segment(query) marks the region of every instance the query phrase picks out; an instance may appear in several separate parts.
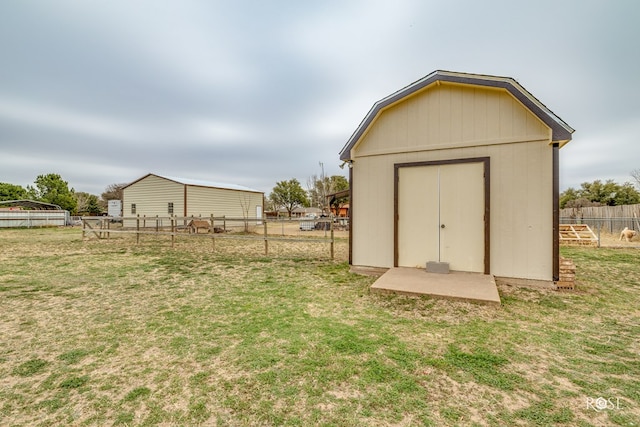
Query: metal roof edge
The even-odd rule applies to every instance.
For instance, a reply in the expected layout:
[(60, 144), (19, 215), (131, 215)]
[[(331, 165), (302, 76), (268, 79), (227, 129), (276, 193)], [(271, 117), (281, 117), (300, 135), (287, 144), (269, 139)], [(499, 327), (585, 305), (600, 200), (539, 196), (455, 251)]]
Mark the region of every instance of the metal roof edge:
[(264, 192), (259, 190), (235, 184), (224, 183), (208, 181), (191, 179), (161, 175), (153, 173), (149, 173), (133, 181), (124, 187), (124, 189), (150, 176), (154, 176), (160, 178), (177, 183), (182, 185), (195, 186), (242, 191), (264, 194)]
[(215, 188), (234, 190), (241, 191), (260, 193), (264, 193), (265, 192), (255, 189), (236, 184), (225, 183), (193, 179), (176, 177), (162, 176), (160, 177), (177, 182), (185, 185)]
[(27, 199), (21, 199), (19, 200), (0, 201), (0, 205), (21, 205), (29, 207), (39, 206), (42, 207), (51, 207), (57, 209), (46, 209), (49, 210), (57, 210), (61, 211), (65, 210), (61, 208), (61, 206), (54, 204), (39, 201)]
[(128, 187), (148, 177), (152, 175), (156, 176), (158, 176), (152, 173), (148, 173), (143, 176), (134, 180), (123, 187), (123, 190)]

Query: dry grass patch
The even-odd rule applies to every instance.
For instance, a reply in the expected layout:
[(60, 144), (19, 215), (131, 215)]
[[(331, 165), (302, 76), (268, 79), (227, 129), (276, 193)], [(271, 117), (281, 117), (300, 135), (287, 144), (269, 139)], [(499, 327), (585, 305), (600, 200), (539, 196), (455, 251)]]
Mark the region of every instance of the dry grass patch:
[[(173, 250), (166, 239), (144, 237), (140, 246), (127, 237), (81, 242), (80, 230), (0, 230), (0, 257), (0, 425), (400, 425), (635, 425), (640, 417), (640, 366), (638, 354), (640, 275), (638, 251), (585, 248), (563, 248), (564, 255), (577, 262), (577, 292), (561, 292), (500, 286), (503, 305), (499, 308), (425, 298), (369, 293), (373, 278), (349, 274), (346, 263), (347, 243), (341, 239), (336, 248), (340, 259), (333, 262), (318, 244), (286, 242), (265, 257), (259, 242), (219, 240), (214, 251), (208, 238), (178, 239)], [(587, 400), (600, 397), (620, 401), (620, 408), (596, 410), (587, 406)]]

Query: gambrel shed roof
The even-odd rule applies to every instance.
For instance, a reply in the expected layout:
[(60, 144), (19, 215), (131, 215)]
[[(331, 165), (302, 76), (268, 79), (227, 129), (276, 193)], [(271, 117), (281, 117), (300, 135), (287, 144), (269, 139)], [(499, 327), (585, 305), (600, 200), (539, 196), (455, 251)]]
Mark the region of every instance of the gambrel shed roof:
[(574, 129), (557, 116), (515, 80), (509, 77), (504, 77), (437, 70), (417, 81), (376, 102), (340, 152), (340, 159), (344, 161), (350, 160), (351, 150), (368, 130), (383, 110), (432, 85), (442, 82), (464, 84), (505, 89), (552, 130), (552, 142), (557, 143), (562, 146), (571, 140)]

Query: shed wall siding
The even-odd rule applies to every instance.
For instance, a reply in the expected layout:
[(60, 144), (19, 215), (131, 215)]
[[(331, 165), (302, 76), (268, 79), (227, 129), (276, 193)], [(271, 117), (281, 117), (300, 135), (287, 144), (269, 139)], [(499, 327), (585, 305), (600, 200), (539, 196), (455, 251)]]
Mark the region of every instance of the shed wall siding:
[[(131, 204), (136, 203), (136, 215), (151, 217), (168, 217), (168, 202), (174, 202), (174, 216), (180, 217), (187, 216), (195, 216), (210, 217), (212, 214), (217, 217), (242, 218), (246, 215), (250, 218), (255, 218), (258, 206), (262, 207), (263, 201), (263, 193), (190, 185), (186, 185), (152, 175), (150, 175), (124, 189), (123, 202), (123, 217), (131, 217)], [(125, 220), (124, 225), (128, 227), (133, 227), (137, 225), (134, 220)], [(187, 207), (184, 206), (186, 189)]]
[[(131, 209), (131, 204), (136, 203), (136, 211), (140, 216), (155, 217), (153, 216), (165, 217), (169, 216), (168, 211), (168, 202), (174, 202), (174, 215), (178, 216), (182, 216), (184, 212), (184, 185), (152, 175), (151, 175), (125, 188), (123, 194), (123, 217), (128, 217), (132, 216)], [(124, 226), (135, 226), (135, 224), (125, 222)]]
[(257, 206), (262, 206), (262, 193), (258, 193), (225, 189), (207, 187), (187, 186), (187, 215), (210, 217), (212, 214), (217, 217), (224, 216), (232, 218), (243, 218), (247, 216), (255, 219)]
[(477, 88), (447, 83), (434, 85), (392, 106), (381, 112), (361, 140), (352, 149), (352, 159), (356, 153), (360, 156), (474, 146), (492, 144), (546, 140), (551, 141), (551, 129), (534, 115), (506, 90), (502, 89)]
[(352, 151), (353, 167), (353, 185), (352, 194), (354, 206), (353, 231), (353, 265), (380, 267), (392, 267), (394, 258), (394, 164), (399, 163), (479, 157), (489, 157), (491, 172), (491, 273), (498, 276), (544, 280), (552, 280), (552, 193), (553, 181), (551, 136), (550, 129), (505, 91), (468, 88), (454, 85), (440, 85), (400, 103), (381, 113), (368, 132)]

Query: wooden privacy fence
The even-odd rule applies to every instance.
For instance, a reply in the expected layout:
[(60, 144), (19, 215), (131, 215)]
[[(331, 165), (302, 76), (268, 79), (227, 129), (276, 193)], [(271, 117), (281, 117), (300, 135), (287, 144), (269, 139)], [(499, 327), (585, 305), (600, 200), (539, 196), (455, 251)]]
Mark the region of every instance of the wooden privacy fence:
[(635, 230), (640, 230), (640, 204), (634, 204), (632, 205), (610, 206), (587, 207), (575, 208), (565, 208), (560, 210), (560, 223), (569, 224), (588, 224), (592, 229), (607, 230), (611, 233), (619, 232), (626, 227)]
[[(344, 222), (340, 221), (335, 226), (336, 218), (308, 218), (281, 220), (274, 220), (263, 218), (193, 217), (179, 217), (175, 216), (167, 217), (149, 217), (141, 216), (120, 218), (101, 216), (97, 217), (82, 217), (82, 236), (83, 240), (93, 237), (101, 239), (110, 239), (112, 234), (134, 234), (136, 238), (136, 245), (140, 243), (142, 235), (165, 236), (170, 238), (171, 247), (175, 247), (176, 237), (195, 238), (207, 238), (211, 239), (213, 251), (217, 239), (227, 239), (264, 241), (264, 254), (269, 255), (269, 241), (278, 241), (314, 243), (328, 243), (330, 248), (330, 256), (333, 261), (335, 254), (334, 246), (335, 242), (334, 229), (344, 227)], [(322, 230), (325, 236), (314, 236), (306, 237), (286, 236), (284, 231), (285, 223), (289, 226), (294, 223), (298, 230)], [(282, 234), (269, 233), (269, 224), (278, 229), (282, 224)]]

